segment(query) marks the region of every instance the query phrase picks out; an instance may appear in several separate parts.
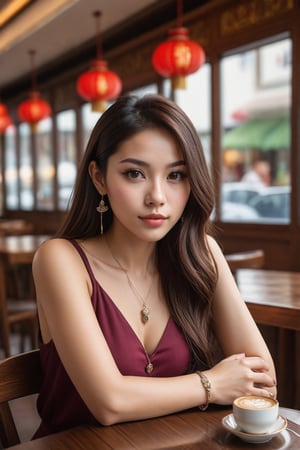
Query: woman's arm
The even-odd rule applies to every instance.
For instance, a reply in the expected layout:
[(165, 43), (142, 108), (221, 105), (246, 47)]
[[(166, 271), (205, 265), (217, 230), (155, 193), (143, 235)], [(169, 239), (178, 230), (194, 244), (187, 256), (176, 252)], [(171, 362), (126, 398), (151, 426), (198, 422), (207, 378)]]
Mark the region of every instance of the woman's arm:
[[(218, 268), (218, 280), (213, 305), (213, 314), (214, 328), (220, 345), (225, 356), (240, 355), (236, 370), (243, 368), (249, 368), (249, 384), (248, 388), (242, 381), (239, 385), (244, 388), (246, 392), (235, 393), (240, 395), (242, 394), (253, 393), (265, 395), (269, 392), (275, 396), (276, 394), (275, 382), (276, 378), (275, 370), (271, 355), (262, 336), (249, 311), (245, 302), (242, 298), (224, 256), (216, 242), (210, 236), (208, 240), (210, 248)], [(225, 383), (228, 383), (227, 389), (230, 392), (234, 391), (232, 384), (229, 380), (224, 380), (223, 376), (224, 366), (232, 364), (232, 356), (215, 367), (212, 371), (211, 377), (216, 378), (214, 382), (216, 401), (220, 396), (224, 396)], [(255, 382), (256, 373), (264, 373), (271, 377), (274, 385), (270, 384), (270, 379), (266, 377), (266, 386), (261, 378), (257, 376), (256, 386), (258, 386), (256, 392), (253, 391), (253, 381)], [(236, 376), (233, 381), (236, 383)]]

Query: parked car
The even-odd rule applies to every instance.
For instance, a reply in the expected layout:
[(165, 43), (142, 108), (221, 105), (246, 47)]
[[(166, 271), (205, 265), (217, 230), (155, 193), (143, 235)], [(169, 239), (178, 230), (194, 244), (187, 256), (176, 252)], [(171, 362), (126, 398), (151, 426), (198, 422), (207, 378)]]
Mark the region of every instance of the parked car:
[(254, 186), (246, 183), (238, 182), (232, 183), (224, 183), (222, 187), (222, 202), (221, 209), (223, 221), (266, 223), (288, 223), (290, 219), (290, 186), (274, 186), (266, 187)]
[(267, 221), (286, 223), (290, 221), (290, 200), (291, 186), (272, 186), (264, 188), (262, 192), (256, 197), (250, 200), (249, 206), (255, 209), (259, 216)]
[(222, 198), (221, 211), (221, 216), (223, 221), (243, 222), (244, 221), (255, 222), (259, 219), (259, 215), (256, 210), (249, 206), (250, 201), (257, 197), (262, 189), (249, 183), (237, 182), (227, 182), (222, 185), (221, 200)]
[(260, 217), (255, 209), (249, 206), (245, 205), (241, 203), (227, 202), (223, 202), (221, 210), (222, 219), (223, 221), (242, 222), (257, 222)]
[(259, 195), (263, 188), (259, 186), (255, 186), (254, 184), (239, 182), (226, 182), (228, 183), (223, 183), (222, 188), (222, 202), (226, 202), (242, 204), (248, 205), (250, 201)]

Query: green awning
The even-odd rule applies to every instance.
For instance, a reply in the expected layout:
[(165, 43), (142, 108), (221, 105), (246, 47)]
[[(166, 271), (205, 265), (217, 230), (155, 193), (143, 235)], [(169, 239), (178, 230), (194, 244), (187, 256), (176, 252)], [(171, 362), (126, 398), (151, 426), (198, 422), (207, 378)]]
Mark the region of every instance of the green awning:
[(262, 148), (266, 150), (268, 149), (281, 148), (289, 148), (291, 139), (290, 120), (289, 118), (282, 118), (279, 123), (264, 139)]
[(288, 118), (270, 118), (266, 119), (253, 119), (248, 121), (225, 133), (223, 137), (223, 148), (240, 149), (256, 148), (263, 150), (285, 148), (289, 148), (290, 144), (290, 122)]

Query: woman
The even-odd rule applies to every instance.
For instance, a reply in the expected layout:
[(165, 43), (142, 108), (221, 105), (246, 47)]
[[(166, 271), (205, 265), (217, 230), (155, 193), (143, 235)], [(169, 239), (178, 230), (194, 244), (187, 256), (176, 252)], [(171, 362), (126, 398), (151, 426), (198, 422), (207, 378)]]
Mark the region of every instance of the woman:
[[(146, 96), (141, 99), (129, 96), (121, 98), (102, 115), (92, 133), (77, 178), (71, 206), (65, 223), (55, 238), (43, 244), (35, 255), (33, 267), (39, 314), (42, 364), (44, 372), (44, 380), (38, 403), (42, 422), (36, 437), (80, 424), (93, 422), (105, 425), (159, 416), (198, 406), (205, 410), (209, 402), (230, 405), (235, 397), (246, 394), (276, 396), (275, 371), (270, 354), (240, 295), (230, 271), (216, 242), (208, 233), (213, 201), (212, 185), (197, 132), (184, 112), (172, 102), (160, 96)], [(219, 362), (214, 361), (214, 342), (218, 343), (223, 355)]]

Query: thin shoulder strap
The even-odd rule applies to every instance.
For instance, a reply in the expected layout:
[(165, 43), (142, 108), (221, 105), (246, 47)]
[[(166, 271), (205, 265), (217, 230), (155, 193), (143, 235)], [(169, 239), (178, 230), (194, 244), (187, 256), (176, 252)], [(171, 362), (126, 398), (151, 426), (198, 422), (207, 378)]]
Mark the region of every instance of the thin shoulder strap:
[(81, 257), (89, 275), (92, 281), (95, 282), (96, 280), (90, 264), (86, 255), (84, 251), (77, 241), (73, 239), (72, 238), (69, 242), (73, 245), (78, 252)]

